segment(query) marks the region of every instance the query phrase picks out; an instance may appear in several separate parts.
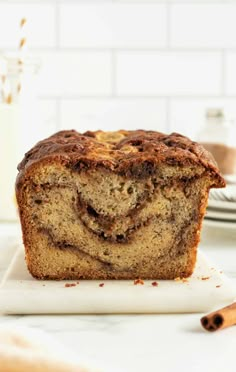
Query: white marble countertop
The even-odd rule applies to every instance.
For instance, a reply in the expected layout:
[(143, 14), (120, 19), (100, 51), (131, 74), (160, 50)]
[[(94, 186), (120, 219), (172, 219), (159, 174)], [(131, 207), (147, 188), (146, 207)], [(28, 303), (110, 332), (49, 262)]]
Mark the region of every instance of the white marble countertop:
[[(47, 316), (0, 316), (0, 324), (6, 324), (28, 326), (42, 329), (53, 335), (64, 344), (76, 352), (83, 358), (102, 364), (106, 363), (112, 372), (114, 367), (123, 372), (139, 372), (143, 371), (154, 372), (190, 371), (217, 372), (232, 372), (236, 371), (236, 326), (214, 333), (207, 333), (201, 328), (199, 320), (202, 314), (171, 314), (169, 315), (69, 315)], [(206, 252), (207, 256), (231, 278), (236, 291), (236, 231), (220, 231), (215, 229), (205, 228), (202, 235), (201, 249)], [(0, 224), (0, 279), (3, 275), (12, 256), (13, 249), (5, 249), (5, 243), (11, 241), (19, 230), (19, 226), (12, 224)]]

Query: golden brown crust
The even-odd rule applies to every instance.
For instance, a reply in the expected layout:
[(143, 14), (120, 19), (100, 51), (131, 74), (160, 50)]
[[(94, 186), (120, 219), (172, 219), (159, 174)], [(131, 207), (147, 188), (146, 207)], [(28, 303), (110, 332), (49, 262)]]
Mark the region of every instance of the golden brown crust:
[(176, 133), (166, 135), (159, 132), (139, 130), (135, 131), (128, 131), (122, 130), (115, 132), (104, 132), (102, 131), (79, 133), (74, 130), (61, 131), (42, 141), (37, 144), (30, 151), (26, 153), (24, 158), (18, 167), (20, 178), (28, 167), (37, 162), (42, 161), (50, 162), (57, 161), (73, 169), (79, 170), (89, 168), (95, 168), (101, 166), (123, 176), (142, 178), (150, 177), (155, 170), (157, 164), (178, 165), (201, 165), (212, 174), (215, 180), (215, 187), (225, 187), (225, 182), (219, 173), (218, 167), (210, 153), (197, 143), (192, 141), (186, 137)]

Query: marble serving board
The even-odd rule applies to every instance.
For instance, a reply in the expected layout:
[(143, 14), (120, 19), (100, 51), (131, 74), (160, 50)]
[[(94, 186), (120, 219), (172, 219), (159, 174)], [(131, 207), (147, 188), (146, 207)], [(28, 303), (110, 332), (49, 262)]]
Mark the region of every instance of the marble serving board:
[(153, 285), (153, 281), (144, 280), (144, 284), (134, 284), (132, 280), (120, 281), (109, 280), (105, 281), (83, 280), (77, 281), (39, 281), (32, 278), (26, 267), (23, 248), (19, 246), (0, 286), (0, 312), (7, 314), (61, 314), (82, 313), (86, 314), (113, 313), (169, 313), (206, 312), (234, 301), (234, 293), (228, 279), (208, 263), (204, 256), (199, 252), (196, 268), (193, 275), (188, 280), (165, 281), (157, 280), (157, 285)]

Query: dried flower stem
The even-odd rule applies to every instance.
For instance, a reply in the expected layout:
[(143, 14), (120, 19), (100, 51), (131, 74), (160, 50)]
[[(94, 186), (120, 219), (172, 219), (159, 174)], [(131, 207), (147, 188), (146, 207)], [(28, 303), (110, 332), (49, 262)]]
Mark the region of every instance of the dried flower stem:
[(18, 98), (20, 93), (22, 89), (22, 78), (23, 68), (21, 67), (24, 63), (24, 59), (22, 57), (25, 47), (26, 43), (26, 38), (24, 34), (24, 29), (27, 22), (27, 18), (22, 18), (20, 21), (19, 25), (21, 33), (19, 45), (18, 44), (19, 55), (17, 63), (19, 66), (19, 71), (18, 69), (19, 75), (17, 81), (13, 83), (12, 82), (7, 75), (7, 65), (4, 71), (0, 71), (1, 92), (2, 103), (10, 104), (16, 99), (14, 98)]
[(19, 49), (22, 49), (26, 43), (26, 38), (22, 38), (20, 41), (19, 45)]
[(10, 92), (6, 98), (6, 101), (4, 101), (8, 104), (11, 104), (13, 99), (12, 100), (12, 96)]
[(20, 22), (20, 28), (21, 28), (25, 25), (27, 21), (26, 18), (22, 18)]
[[(19, 55), (18, 64), (19, 66), (23, 66), (24, 62), (23, 63), (24, 59), (22, 57), (24, 49), (25, 51), (26, 41), (27, 41), (25, 36), (24, 33), (25, 26), (27, 22), (27, 20), (24, 16), (20, 21), (21, 38), (19, 44)], [(20, 68), (19, 71), (19, 76), (18, 81), (16, 85), (16, 97), (19, 97), (19, 95), (22, 89), (22, 78), (23, 68)]]

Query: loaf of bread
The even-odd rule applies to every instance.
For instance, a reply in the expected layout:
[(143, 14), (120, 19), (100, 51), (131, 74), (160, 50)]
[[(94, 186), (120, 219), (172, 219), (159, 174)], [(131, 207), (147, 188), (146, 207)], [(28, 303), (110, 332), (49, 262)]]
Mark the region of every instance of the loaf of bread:
[(152, 131), (128, 131), (122, 130), (115, 132), (87, 132), (82, 134), (73, 130), (60, 132), (40, 142), (26, 154), (20, 165), (16, 185), (16, 192), (21, 222), (28, 269), (36, 279), (170, 279), (190, 276), (194, 269), (202, 222), (207, 204), (209, 189), (213, 187), (225, 187), (225, 182), (221, 176), (211, 155), (198, 144), (181, 135), (175, 133), (168, 135)]

